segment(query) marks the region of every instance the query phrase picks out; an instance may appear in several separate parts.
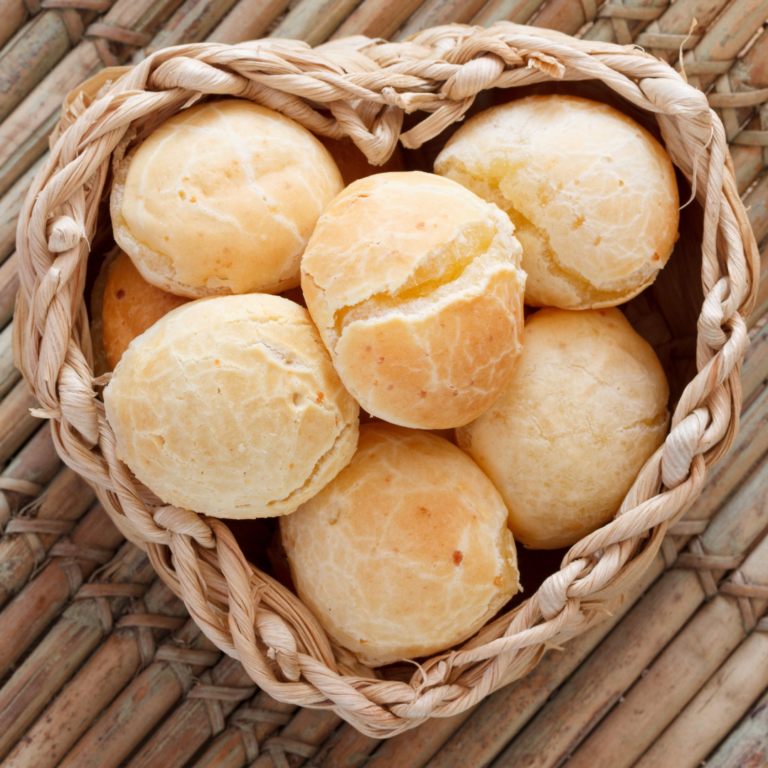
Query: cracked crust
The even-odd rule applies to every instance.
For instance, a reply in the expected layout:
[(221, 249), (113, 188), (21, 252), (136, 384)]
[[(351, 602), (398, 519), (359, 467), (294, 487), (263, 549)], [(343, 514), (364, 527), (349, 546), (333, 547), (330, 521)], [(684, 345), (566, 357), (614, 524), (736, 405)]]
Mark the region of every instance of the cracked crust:
[(521, 349), (522, 309), (525, 274), (520, 268), (521, 249), (507, 216), (456, 183), (430, 174), (414, 172), (381, 174), (354, 183), (337, 196), (320, 219), (302, 260), (302, 287), (308, 307), (346, 387), (368, 412), (397, 425), (429, 429), (451, 428), (471, 421), (490, 405), (508, 383)]
[(244, 100), (232, 99), (212, 102), (185, 110), (165, 122), (117, 166), (110, 204), (115, 240), (131, 257), (145, 279), (160, 289), (191, 298), (252, 292), (276, 293), (298, 285), (301, 255), (323, 209), (343, 187), (342, 177), (329, 153), (313, 135), (297, 123), (276, 112)]
[(528, 305), (578, 309), (610, 307), (627, 301), (651, 284), (670, 256), (677, 236), (679, 201), (674, 169), (663, 147), (642, 127), (612, 107), (575, 96), (555, 95), (530, 97), (492, 108), (472, 118), (451, 138), (435, 162), (435, 172), (456, 181), (508, 213), (523, 248), (522, 266), (528, 275), (525, 298)]
[(261, 294), (200, 299), (170, 312), (130, 345), (103, 394), (108, 418), (115, 432), (119, 456), (141, 480), (165, 502), (218, 517), (253, 518), (288, 514), (314, 495), (351, 460), (357, 441), (359, 408), (342, 385), (306, 310), (285, 299)]
[(502, 495), (509, 510), (509, 522), (516, 539), (533, 549), (552, 549), (569, 546), (612, 519), (644, 463), (662, 443), (667, 433), (669, 391), (664, 372), (652, 348), (636, 333), (618, 309), (573, 312), (547, 308), (531, 316), (525, 328), (523, 353), (510, 385), (492, 407), (472, 423), (457, 431), (457, 442), (483, 469)]
[(361, 426), (358, 448), (352, 461), (320, 493), (279, 524), (298, 594), (333, 638), (367, 664), (378, 666), (402, 659), (430, 655), (460, 643), (475, 632), (517, 592), (519, 578), (514, 540), (506, 524), (508, 514), (497, 491), (470, 458), (449, 442), (429, 433), (378, 423)]

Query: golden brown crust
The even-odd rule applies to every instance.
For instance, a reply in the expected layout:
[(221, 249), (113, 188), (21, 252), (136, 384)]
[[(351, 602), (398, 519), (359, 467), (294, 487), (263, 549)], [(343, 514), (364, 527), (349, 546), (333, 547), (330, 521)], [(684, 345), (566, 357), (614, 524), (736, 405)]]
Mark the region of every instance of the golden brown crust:
[(519, 268), (520, 248), (503, 213), (453, 182), (424, 173), (393, 173), (374, 176), (355, 182), (333, 201), (319, 221), (302, 260), (302, 286), (309, 309), (345, 385), (367, 411), (391, 423), (420, 428), (450, 428), (471, 421), (491, 403), (509, 380), (519, 353), (525, 275)]
[[(336, 348), (337, 365), (342, 368), (347, 386), (370, 412), (409, 423), (458, 426), (467, 422), (469, 415), (483, 413), (499, 395), (499, 382), (510, 381), (522, 346), (523, 321), (518, 312), (523, 287), (515, 272), (492, 275), (481, 291), (465, 295), (445, 306), (441, 311), (411, 318), (400, 316), (351, 325), (342, 336)], [(449, 349), (451, 354), (437, 355), (433, 350)], [(484, 358), (478, 357), (481, 350), (487, 352)]]
[(309, 131), (281, 114), (241, 99), (218, 100), (185, 110), (166, 121), (117, 167), (110, 203), (115, 240), (131, 257), (145, 279), (161, 289), (192, 298), (259, 291), (273, 293), (298, 285), (300, 257), (323, 209), (343, 187), (341, 176), (329, 153)]
[(333, 638), (368, 664), (378, 665), (434, 653), (461, 642), (482, 626), (519, 589), (514, 541), (506, 525), (506, 510), (499, 494), (475, 464), (455, 446), (429, 433), (379, 423), (362, 426), (358, 449), (351, 463), (321, 492), (292, 515), (281, 519), (281, 531), (296, 587), (303, 602), (310, 607)]
[(625, 302), (652, 283), (669, 258), (677, 236), (679, 202), (674, 169), (663, 147), (643, 128), (614, 108), (573, 95), (531, 96), (486, 110), (472, 118), (451, 138), (435, 162), (435, 171), (466, 186), (484, 199), (495, 203), (509, 214), (523, 249), (522, 265), (528, 275), (526, 303), (535, 306), (556, 306), (569, 309), (601, 308)]
[(90, 304), (90, 315), (91, 319), (90, 330), (93, 355), (94, 375), (98, 377), (112, 370), (107, 360), (103, 342), (103, 321), (102, 314), (107, 275), (111, 264), (120, 252), (116, 247), (105, 256), (91, 291)]
[(108, 267), (104, 289), (102, 317), (102, 335), (104, 351), (110, 370), (114, 370), (132, 340), (139, 336), (170, 311), (188, 302), (189, 300), (158, 289), (145, 281), (130, 259), (124, 252), (120, 252)]
[(509, 522), (516, 539), (533, 549), (551, 549), (569, 546), (610, 520), (645, 462), (663, 442), (667, 431), (669, 390), (663, 370), (652, 348), (635, 332), (618, 309), (573, 312), (547, 308), (529, 317), (524, 334), (524, 349), (509, 387), (481, 417), (457, 431), (457, 443), (473, 457), (502, 495), (509, 510)]
[(258, 294), (203, 299), (181, 306), (158, 321), (128, 348), (103, 394), (108, 418), (115, 433), (119, 456), (161, 500), (216, 517), (249, 518), (288, 514), (322, 488), (351, 458), (357, 442), (358, 406), (343, 387), (306, 310), (283, 298)]

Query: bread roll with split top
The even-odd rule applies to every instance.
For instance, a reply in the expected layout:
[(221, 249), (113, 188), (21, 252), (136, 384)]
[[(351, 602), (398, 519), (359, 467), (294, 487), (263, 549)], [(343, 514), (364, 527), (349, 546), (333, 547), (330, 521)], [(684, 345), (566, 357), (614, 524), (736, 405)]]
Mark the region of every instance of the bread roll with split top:
[(366, 411), (390, 423), (425, 429), (446, 429), (467, 423), (485, 410), (507, 385), (520, 351), (525, 274), (520, 268), (521, 249), (507, 215), (457, 184), (429, 173), (383, 173), (354, 182), (333, 200), (320, 219), (302, 260), (302, 287), (308, 307), (344, 384)]

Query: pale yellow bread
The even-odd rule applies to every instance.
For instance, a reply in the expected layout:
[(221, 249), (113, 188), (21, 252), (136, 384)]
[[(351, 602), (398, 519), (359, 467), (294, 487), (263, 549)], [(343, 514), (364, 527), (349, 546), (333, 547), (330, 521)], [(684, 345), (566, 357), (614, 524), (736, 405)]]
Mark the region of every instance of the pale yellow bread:
[(518, 591), (519, 578), (514, 540), (506, 524), (507, 513), (500, 495), (471, 459), (447, 441), (430, 433), (379, 423), (361, 426), (357, 452), (349, 465), (314, 498), (280, 521), (283, 542), (300, 599), (313, 611), (330, 636), (364, 662), (376, 666), (403, 659), (431, 655), (463, 641), (479, 629)]
[(427, 429), (451, 428), (474, 419), (491, 404), (509, 381), (521, 346), (524, 273), (520, 268), (521, 250), (507, 216), (456, 183), (428, 173), (383, 173), (354, 182), (335, 198), (321, 217), (302, 260), (302, 287), (309, 309), (344, 384), (368, 412), (393, 424)]
[(509, 510), (509, 523), (516, 539), (533, 549), (551, 549), (569, 546), (612, 519), (644, 463), (662, 443), (667, 432), (669, 391), (664, 372), (651, 346), (636, 333), (618, 309), (574, 312), (547, 308), (530, 317), (525, 328), (523, 353), (510, 385), (490, 409), (472, 423), (456, 431), (458, 444), (474, 458), (502, 495)]
[(252, 292), (276, 293), (299, 284), (300, 257), (324, 207), (343, 187), (341, 176), (331, 156), (315, 136), (294, 121), (274, 111), (244, 100), (232, 99), (208, 103), (182, 111), (161, 125), (117, 167), (110, 202), (114, 236), (148, 282), (167, 291), (192, 298)]
[(283, 298), (260, 294), (201, 299), (173, 310), (129, 345), (103, 394), (108, 420), (114, 431), (119, 456), (139, 478), (165, 502), (217, 517), (252, 518), (288, 514), (318, 492), (352, 457), (357, 442), (358, 406), (342, 385), (306, 310)]
[(454, 134), (436, 160), (435, 172), (460, 183), (507, 212), (516, 227), (516, 234), (523, 248), (522, 266), (527, 274), (526, 304), (576, 309), (608, 307), (625, 302), (651, 284), (671, 254), (677, 236), (679, 198), (673, 166), (663, 147), (641, 126), (612, 107), (573, 95), (531, 96), (478, 113)]

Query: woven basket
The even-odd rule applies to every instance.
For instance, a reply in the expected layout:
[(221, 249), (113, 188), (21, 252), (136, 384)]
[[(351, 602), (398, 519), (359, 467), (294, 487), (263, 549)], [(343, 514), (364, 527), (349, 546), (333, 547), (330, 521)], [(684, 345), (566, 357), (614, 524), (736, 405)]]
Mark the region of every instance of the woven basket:
[[(19, 218), (17, 240), (21, 278), (14, 330), (15, 359), (42, 407), (35, 414), (51, 420), (55, 444), (63, 460), (94, 485), (100, 500), (124, 535), (147, 551), (158, 573), (185, 602), (191, 615), (216, 646), (239, 659), (255, 682), (275, 698), (301, 706), (331, 708), (363, 732), (383, 739), (434, 717), (446, 717), (468, 709), (493, 690), (531, 671), (548, 646), (583, 632), (615, 606), (656, 555), (668, 526), (680, 518), (701, 491), (707, 470), (725, 454), (735, 438), (741, 404), (740, 365), (748, 340), (744, 319), (753, 307), (759, 272), (758, 250), (733, 178), (723, 127), (704, 97), (669, 66), (635, 48), (580, 40), (555, 32), (504, 23), (485, 29), (454, 25), (430, 29), (399, 45), (353, 37), (314, 49), (295, 41), (269, 40), (241, 45), (195, 44), (160, 50), (132, 69), (106, 70), (67, 98), (48, 161), (37, 174)], [(411, 680), (366, 668), (329, 640), (314, 617), (287, 588), (248, 563), (226, 523), (161, 503), (115, 456), (115, 439), (98, 395), (84, 294), (87, 260), (111, 164), (167, 118), (206, 96), (241, 97), (277, 109), (318, 134), (337, 138), (348, 134), (375, 165), (387, 160), (399, 139), (407, 149), (433, 143), (469, 110), (480, 91), (557, 82), (594, 81), (611, 97), (655, 124), (676, 167), (690, 184), (691, 204), (683, 213), (680, 243), (654, 289), (671, 335), (662, 354), (677, 402), (667, 441), (645, 465), (615, 519), (571, 548), (560, 566), (527, 601), (493, 621), (462, 647), (415, 665)], [(696, 364), (690, 375), (681, 377), (674, 358), (688, 335)]]

